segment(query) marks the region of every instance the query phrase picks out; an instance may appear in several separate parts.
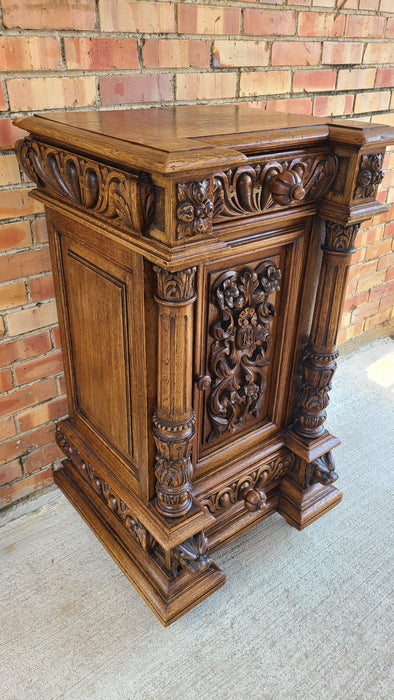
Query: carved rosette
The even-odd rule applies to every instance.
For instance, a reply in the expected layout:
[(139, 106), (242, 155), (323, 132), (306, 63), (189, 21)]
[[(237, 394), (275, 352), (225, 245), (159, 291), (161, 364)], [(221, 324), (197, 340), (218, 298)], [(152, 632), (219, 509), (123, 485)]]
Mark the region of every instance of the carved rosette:
[(294, 206), (304, 201), (313, 201), (319, 199), (328, 192), (332, 185), (337, 171), (337, 158), (333, 153), (314, 156), (301, 155), (291, 159), (271, 161), (240, 166), (214, 175), (214, 221), (219, 221), (259, 214), (272, 208)]
[(38, 188), (48, 195), (64, 199), (90, 212), (115, 222), (123, 228), (143, 234), (152, 220), (155, 200), (153, 186), (148, 175), (144, 173), (136, 174), (123, 172), (69, 152), (26, 138), (17, 142), (17, 155), (20, 164), (31, 180), (37, 184)]
[(64, 453), (72, 459), (73, 463), (79, 470), (86, 481), (111, 511), (115, 514), (127, 531), (145, 551), (149, 551), (154, 544), (154, 540), (150, 534), (138, 519), (133, 516), (129, 508), (108, 483), (98, 475), (94, 467), (82, 457), (79, 450), (75, 446), (71, 444), (66, 434), (57, 427), (55, 436), (57, 443)]
[(173, 303), (174, 302), (193, 301), (196, 296), (194, 286), (196, 267), (187, 268), (187, 269), (175, 272), (171, 272), (156, 265), (153, 268), (157, 276), (157, 298), (161, 301)]
[(208, 554), (208, 540), (202, 531), (175, 547), (171, 552), (171, 562), (173, 573), (177, 572), (179, 568), (183, 569), (191, 573), (199, 573), (205, 570), (210, 565), (211, 560)]
[(323, 425), (327, 415), (325, 410), (329, 402), (329, 397), (328, 393), (332, 387), (331, 381), (337, 366), (336, 360), (338, 356), (338, 351), (328, 354), (320, 354), (307, 349), (303, 359), (303, 382), (297, 398), (297, 410), (294, 430), (298, 433), (308, 438), (313, 438), (317, 437), (323, 433), (324, 429)]
[(383, 153), (378, 154), (369, 154), (361, 156), (359, 168), (354, 195), (354, 199), (370, 198), (375, 197), (380, 183), (383, 181), (384, 173), (381, 168), (383, 159)]
[(182, 239), (186, 237), (191, 237), (210, 234), (212, 230), (212, 218), (213, 204), (211, 200), (209, 192), (210, 188), (210, 181), (206, 179), (201, 181), (192, 181), (177, 184), (177, 200), (178, 204), (176, 213), (177, 217), (177, 238)]
[[(226, 510), (238, 502), (245, 499), (245, 495), (252, 491), (259, 492), (271, 481), (282, 478), (292, 467), (294, 463), (294, 455), (290, 452), (279, 456), (245, 476), (225, 486), (215, 493), (204, 499), (200, 499), (201, 504), (214, 514), (219, 514)], [(248, 504), (244, 504), (247, 510), (255, 510), (252, 508), (248, 508)]]
[(232, 270), (224, 273), (218, 278), (213, 286), (211, 295), (213, 304), (217, 310), (216, 318), (210, 328), (210, 335), (213, 340), (209, 352), (209, 367), (211, 379), (211, 386), (207, 409), (212, 428), (208, 442), (227, 432), (230, 433), (243, 427), (250, 417), (258, 418), (262, 407), (265, 385), (265, 369), (269, 363), (268, 354), (271, 341), (271, 325), (275, 310), (271, 300), (272, 296), (279, 288), (280, 271), (273, 261), (269, 260), (261, 264), (255, 270), (247, 266), (239, 272)]
[(358, 223), (346, 226), (333, 222), (327, 221), (326, 224), (326, 236), (324, 245), (324, 249), (335, 252), (342, 252), (351, 253), (355, 251), (354, 243), (361, 224)]
[(156, 412), (153, 417), (153, 430), (157, 451), (155, 473), (156, 478), (157, 508), (164, 515), (172, 517), (178, 517), (188, 512), (191, 506), (191, 483), (192, 469), (191, 456), (192, 444), (195, 432), (195, 416), (194, 411), (190, 418), (183, 422), (170, 422), (159, 419)]

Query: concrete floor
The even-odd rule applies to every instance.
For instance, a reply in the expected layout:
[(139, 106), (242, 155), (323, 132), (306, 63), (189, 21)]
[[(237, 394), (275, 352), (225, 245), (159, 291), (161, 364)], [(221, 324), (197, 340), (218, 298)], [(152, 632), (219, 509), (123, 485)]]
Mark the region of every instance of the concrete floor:
[(227, 585), (168, 629), (162, 627), (63, 496), (35, 511), (0, 528), (0, 573), (1, 595), (0, 636), (1, 700), (151, 700), (180, 700), (236, 698), (360, 700), (393, 698), (393, 611), (390, 601), (393, 578), (393, 553), (394, 342), (388, 339), (357, 350), (340, 361), (329, 407), (328, 428), (342, 439), (342, 445), (334, 451), (344, 499), (340, 505), (300, 534), (276, 514), (214, 555), (215, 560), (227, 575)]

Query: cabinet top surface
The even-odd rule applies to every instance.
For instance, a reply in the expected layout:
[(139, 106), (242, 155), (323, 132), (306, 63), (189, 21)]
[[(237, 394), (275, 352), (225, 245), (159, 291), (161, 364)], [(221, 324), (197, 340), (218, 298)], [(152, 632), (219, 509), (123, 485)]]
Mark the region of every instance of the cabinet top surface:
[(390, 140), (394, 135), (388, 127), (360, 122), (331, 120), (279, 112), (266, 113), (258, 109), (236, 104), (220, 105), (202, 105), (161, 108), (79, 112), (49, 113), (16, 119), (17, 125), (38, 136), (63, 145), (74, 146), (80, 151), (97, 155), (105, 155), (106, 149), (118, 160), (141, 167), (142, 161), (146, 168), (163, 172), (173, 172), (184, 168), (186, 158), (199, 161), (200, 166), (209, 166), (210, 161), (233, 160), (245, 153), (321, 143), (336, 134), (340, 141), (363, 143), (369, 140)]

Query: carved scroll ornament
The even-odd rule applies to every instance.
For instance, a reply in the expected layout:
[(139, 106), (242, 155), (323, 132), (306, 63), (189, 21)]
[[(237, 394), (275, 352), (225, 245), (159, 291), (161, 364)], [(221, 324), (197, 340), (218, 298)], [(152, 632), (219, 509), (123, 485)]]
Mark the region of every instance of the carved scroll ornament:
[(383, 154), (379, 153), (380, 154), (374, 154), (362, 155), (361, 157), (354, 195), (354, 199), (358, 199), (375, 197), (379, 186), (383, 179), (384, 173), (380, 166), (382, 166)]
[(213, 204), (209, 196), (210, 181), (207, 179), (200, 181), (192, 181), (177, 184), (177, 199), (178, 203), (177, 210), (177, 238), (179, 239), (212, 233), (212, 216)]
[(304, 201), (310, 201), (319, 199), (329, 190), (334, 180), (337, 169), (337, 160), (334, 154), (328, 153), (315, 156), (298, 156), (291, 159), (270, 161), (242, 166), (216, 174), (214, 180), (214, 221), (218, 221), (261, 213), (276, 207), (284, 207), (296, 205)]
[(210, 328), (210, 335), (213, 340), (210, 348), (209, 365), (211, 380), (211, 387), (208, 403), (208, 414), (212, 427), (208, 441), (214, 440), (217, 436), (243, 428), (249, 416), (258, 417), (262, 406), (265, 384), (265, 367), (270, 363), (267, 356), (271, 340), (271, 324), (275, 311), (269, 297), (279, 289), (280, 271), (274, 262), (270, 260), (259, 265), (255, 270), (248, 266), (239, 272), (231, 270), (222, 274), (216, 281), (212, 289), (212, 302), (217, 310), (217, 316)]
[(69, 152), (28, 139), (17, 142), (17, 154), (19, 162), (29, 177), (45, 192), (53, 196), (61, 197), (95, 214), (114, 221), (127, 229), (143, 234), (151, 222), (154, 209), (154, 193), (152, 184), (148, 175), (144, 174), (139, 175), (123, 172)]

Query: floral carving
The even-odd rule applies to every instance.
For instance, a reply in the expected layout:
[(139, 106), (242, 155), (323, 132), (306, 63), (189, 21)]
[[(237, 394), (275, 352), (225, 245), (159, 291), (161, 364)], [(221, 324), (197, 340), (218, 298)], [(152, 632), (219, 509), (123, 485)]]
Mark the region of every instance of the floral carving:
[(171, 552), (172, 565), (174, 570), (180, 567), (192, 573), (197, 573), (206, 569), (211, 562), (211, 560), (208, 555), (208, 542), (206, 537), (202, 531), (200, 532), (174, 548)]
[(218, 311), (216, 320), (211, 324), (210, 335), (213, 340), (210, 348), (209, 365), (211, 380), (211, 389), (208, 401), (208, 413), (212, 427), (208, 442), (226, 432), (232, 432), (243, 427), (249, 416), (258, 417), (262, 402), (265, 385), (265, 367), (269, 364), (268, 353), (271, 340), (270, 327), (275, 311), (269, 297), (278, 290), (281, 274), (275, 263), (269, 260), (259, 265), (255, 270), (247, 266), (239, 272), (232, 270), (224, 273), (216, 280), (212, 290), (212, 302)]
[(195, 278), (196, 266), (188, 269), (175, 272), (171, 272), (158, 266), (154, 266), (154, 270), (157, 275), (157, 295), (160, 299), (171, 302), (186, 301), (190, 301), (195, 298), (194, 280)]
[(279, 456), (245, 476), (227, 485), (207, 498), (200, 501), (211, 513), (216, 514), (220, 513), (227, 509), (245, 497), (245, 492), (252, 489), (261, 489), (270, 481), (274, 479), (279, 479), (292, 468), (294, 461), (294, 455), (290, 452)]
[(138, 174), (126, 173), (66, 151), (28, 139), (17, 142), (17, 153), (20, 164), (28, 175), (45, 193), (71, 201), (72, 203), (107, 219), (114, 220), (123, 227), (142, 234), (150, 224), (154, 209), (154, 191), (149, 177), (146, 173)]
[(375, 154), (362, 155), (361, 157), (354, 195), (354, 199), (375, 197), (379, 184), (383, 181), (384, 173), (382, 169), (381, 169), (383, 157), (383, 153)]
[(71, 458), (74, 465), (80, 469), (81, 473), (85, 479), (90, 485), (98, 496), (105, 502), (108, 507), (118, 518), (126, 529), (144, 550), (148, 551), (154, 542), (153, 538), (139, 520), (132, 515), (129, 508), (108, 483), (98, 475), (95, 469), (89, 462), (84, 460), (79, 451), (75, 446), (71, 444), (66, 434), (57, 427), (56, 432), (56, 442), (65, 454)]
[(327, 250), (342, 252), (354, 252), (354, 245), (355, 239), (361, 224), (358, 223), (346, 226), (333, 222), (327, 221), (326, 224), (326, 236), (324, 246)]
[(177, 199), (178, 203), (177, 210), (177, 238), (180, 239), (200, 235), (205, 235), (211, 233), (212, 227), (212, 216), (213, 204), (209, 196), (209, 191), (210, 183), (208, 179), (200, 181), (192, 181), (177, 184)]
[(300, 155), (292, 159), (270, 161), (241, 166), (216, 174), (214, 180), (214, 221), (218, 221), (261, 213), (276, 207), (296, 205), (303, 201), (309, 201), (321, 198), (330, 188), (335, 178), (337, 167), (337, 160), (334, 154), (329, 153), (315, 156)]

